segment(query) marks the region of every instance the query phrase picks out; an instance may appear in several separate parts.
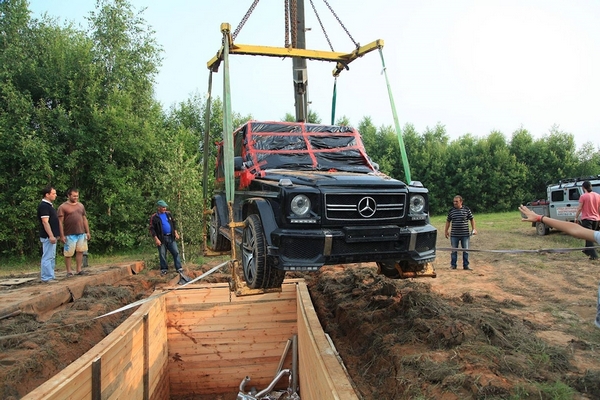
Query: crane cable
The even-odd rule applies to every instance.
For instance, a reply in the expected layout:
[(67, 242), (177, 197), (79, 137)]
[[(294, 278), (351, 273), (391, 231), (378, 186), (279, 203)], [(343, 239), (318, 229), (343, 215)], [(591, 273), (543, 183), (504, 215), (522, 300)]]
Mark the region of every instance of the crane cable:
[(399, 143), (402, 159), (406, 179), (406, 183), (410, 184), (411, 180), (411, 176), (409, 164), (405, 147), (399, 123), (395, 105), (392, 93), (387, 74), (387, 70), (384, 59), (381, 47), (380, 46), (379, 51), (382, 63), (382, 72), (385, 77), (388, 94), (390, 100), (390, 104), (392, 111), (395, 128), (397, 135)]

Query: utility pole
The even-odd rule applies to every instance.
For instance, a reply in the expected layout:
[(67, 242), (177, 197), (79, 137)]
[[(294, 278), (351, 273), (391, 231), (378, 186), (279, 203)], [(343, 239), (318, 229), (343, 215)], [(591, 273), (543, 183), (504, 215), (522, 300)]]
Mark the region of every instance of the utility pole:
[[(296, 122), (306, 122), (308, 115), (308, 86), (307, 63), (305, 58), (293, 57), (293, 76), (295, 99)], [(305, 32), (304, 0), (296, 0), (297, 9), (296, 12), (296, 36), (297, 42), (295, 47), (299, 49), (306, 49)]]

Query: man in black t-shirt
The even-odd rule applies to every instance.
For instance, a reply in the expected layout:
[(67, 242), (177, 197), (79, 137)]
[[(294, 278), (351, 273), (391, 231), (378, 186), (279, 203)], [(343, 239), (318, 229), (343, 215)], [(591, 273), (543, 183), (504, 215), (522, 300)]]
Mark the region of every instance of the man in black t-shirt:
[[(464, 250), (469, 248), (469, 239), (470, 235), (469, 230), (469, 221), (470, 221), (473, 235), (477, 234), (475, 227), (475, 221), (471, 211), (469, 208), (463, 205), (463, 200), (460, 195), (456, 195), (453, 200), (453, 208), (449, 210), (445, 227), (445, 236), (446, 238), (450, 237), (452, 248), (458, 248), (459, 242)], [(468, 251), (463, 250), (463, 268), (466, 270), (470, 270), (469, 263), (469, 256)], [(451, 254), (451, 269), (457, 269), (457, 251), (453, 251)], [(450, 224), (452, 225), (451, 230), (449, 235), (449, 230)]]
[(60, 235), (59, 224), (57, 213), (53, 206), (52, 202), (56, 199), (57, 195), (55, 188), (51, 186), (46, 186), (42, 191), (43, 198), (38, 207), (37, 212), (37, 217), (40, 223), (40, 240), (42, 244), (41, 271), (41, 280), (45, 283), (51, 283), (56, 282), (55, 275), (55, 266), (57, 239)]

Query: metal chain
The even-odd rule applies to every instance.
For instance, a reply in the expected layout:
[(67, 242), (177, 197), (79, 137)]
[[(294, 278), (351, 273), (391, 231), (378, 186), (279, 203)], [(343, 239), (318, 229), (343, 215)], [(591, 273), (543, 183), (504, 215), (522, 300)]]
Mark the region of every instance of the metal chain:
[[(329, 4), (327, 0), (323, 0), (336, 19), (342, 27), (351, 40), (357, 48), (361, 46), (355, 41), (337, 15)], [(311, 4), (312, 4), (312, 0), (311, 0)]]
[(317, 19), (320, 25), (326, 39), (332, 52), (334, 52), (334, 49), (329, 38), (316, 9), (314, 5), (313, 0), (309, 0)]
[(290, 6), (291, 12), (291, 28), (292, 44), (292, 48), (297, 48), (297, 21), (298, 23), (297, 16), (297, 1), (295, 0), (291, 0)]
[(246, 22), (256, 6), (258, 4), (259, 0), (254, 0), (253, 4), (252, 4), (247, 12), (240, 22), (235, 30), (232, 35), (232, 41), (235, 41), (236, 37)]
[(285, 10), (284, 9), (285, 23), (285, 42), (284, 44), (287, 49), (290, 46), (289, 39), (289, 0), (285, 0), (285, 6), (284, 4)]

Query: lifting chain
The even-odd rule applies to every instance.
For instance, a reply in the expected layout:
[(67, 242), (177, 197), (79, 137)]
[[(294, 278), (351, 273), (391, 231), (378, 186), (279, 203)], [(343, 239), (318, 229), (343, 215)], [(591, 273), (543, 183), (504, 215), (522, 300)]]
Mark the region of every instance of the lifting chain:
[[(296, 19), (297, 11), (297, 0), (285, 0), (285, 8), (284, 12), (285, 18), (285, 48), (291, 48), (289, 47), (295, 48), (297, 44), (297, 31), (296, 33), (297, 25), (297, 17)], [(291, 30), (292, 40), (290, 45), (289, 36)]]
[(288, 48), (290, 47), (289, 38), (289, 0), (285, 0), (284, 5), (285, 26), (285, 41), (284, 45), (287, 49)]
[[(352, 41), (356, 48), (359, 48), (360, 46), (353, 38), (350, 34), (349, 32), (341, 21), (340, 19), (329, 4), (327, 0), (323, 0), (338, 22)], [(310, 0), (311, 2), (312, 5), (312, 0)]]
[(291, 0), (290, 4), (291, 16), (290, 15), (291, 20), (291, 24), (292, 48), (297, 48), (297, 26), (298, 22), (297, 17), (297, 1), (295, 0)]
[(247, 12), (240, 22), (235, 30), (232, 35), (232, 41), (235, 41), (236, 37), (248, 19), (255, 8), (259, 1), (260, 0), (254, 0), (253, 4), (252, 4)]
[[(334, 52), (334, 49), (329, 38), (325, 29), (322, 23), (319, 15), (314, 5), (313, 0), (309, 0), (314, 12), (317, 19), (320, 25), (326, 39), (332, 52)], [(329, 6), (326, 1), (324, 2)], [(338, 21), (339, 23), (339, 18)]]

